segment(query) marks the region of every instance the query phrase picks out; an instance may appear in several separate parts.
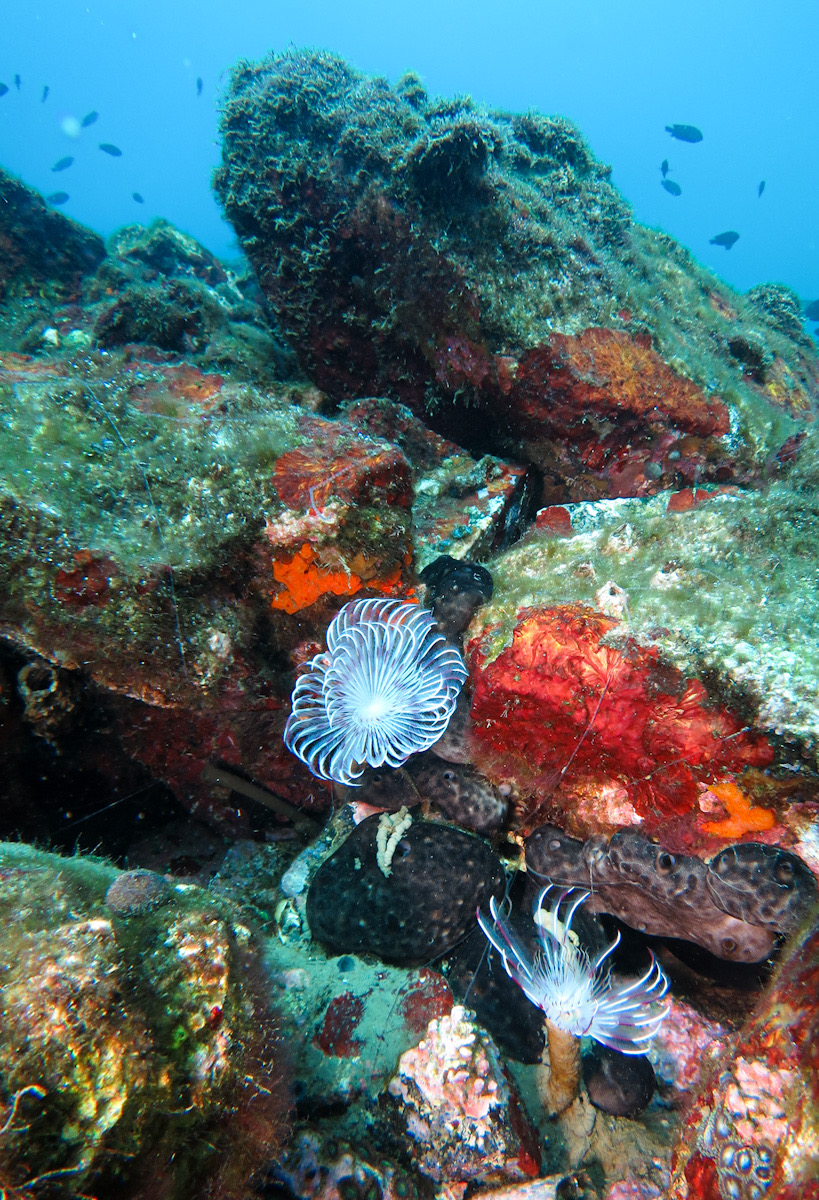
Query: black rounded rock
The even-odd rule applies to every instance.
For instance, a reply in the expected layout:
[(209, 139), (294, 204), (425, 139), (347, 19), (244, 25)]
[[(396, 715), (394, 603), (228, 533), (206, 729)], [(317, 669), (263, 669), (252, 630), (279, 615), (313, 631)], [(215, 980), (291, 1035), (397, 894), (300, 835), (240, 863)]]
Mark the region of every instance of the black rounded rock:
[(626, 1055), (595, 1042), (592, 1049), (582, 1058), (583, 1076), (591, 1103), (600, 1110), (615, 1116), (630, 1116), (639, 1112), (649, 1104), (654, 1094), (656, 1079), (652, 1065), (644, 1055)]
[(415, 820), (401, 836), (386, 876), (377, 863), (377, 834), (381, 817), (373, 816), (360, 823), (344, 843), (317, 871), (307, 894), (307, 917), (312, 936), (333, 953), (371, 953), (387, 962), (405, 966), (423, 965), (444, 954), (475, 926), (477, 907), (488, 905), (490, 895), (500, 899), (504, 892), (504, 870), (500, 860), (483, 840), (449, 826)]

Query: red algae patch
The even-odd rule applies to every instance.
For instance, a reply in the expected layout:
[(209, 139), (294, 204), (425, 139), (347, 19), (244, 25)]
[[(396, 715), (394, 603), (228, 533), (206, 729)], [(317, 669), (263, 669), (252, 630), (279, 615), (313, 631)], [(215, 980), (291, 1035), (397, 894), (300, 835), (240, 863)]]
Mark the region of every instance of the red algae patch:
[[(604, 643), (618, 622), (584, 605), (522, 610), (510, 645), (489, 663), (483, 657), (479, 639), (466, 648), (472, 663), (474, 687), (472, 715), (486, 770), (514, 781), (522, 798), (518, 805), (518, 819), (525, 829), (549, 812), (561, 814), (584, 834), (598, 831), (612, 823), (607, 801), (614, 787), (646, 834), (665, 829), (669, 818), (697, 819), (700, 782), (720, 774), (770, 762), (773, 754), (766, 739), (745, 731), (735, 716), (711, 703), (704, 686), (661, 661), (658, 651), (627, 642), (624, 649)], [(587, 797), (580, 815), (572, 799), (578, 791)]]
[(314, 1039), (314, 1044), (326, 1054), (338, 1057), (352, 1057), (358, 1055), (363, 1043), (353, 1035), (364, 1014), (365, 1008), (364, 997), (353, 995), (350, 991), (332, 999), (326, 1010), (322, 1026)]

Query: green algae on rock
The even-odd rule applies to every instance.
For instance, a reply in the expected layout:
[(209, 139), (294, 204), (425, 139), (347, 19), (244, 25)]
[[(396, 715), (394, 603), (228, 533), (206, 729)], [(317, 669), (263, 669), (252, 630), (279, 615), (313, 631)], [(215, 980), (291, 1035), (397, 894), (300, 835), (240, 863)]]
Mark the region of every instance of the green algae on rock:
[[(162, 906), (107, 904), (113, 888), (126, 893), (129, 878), (101, 859), (59, 857), (24, 845), (0, 845), (0, 893), (3, 1020), (0, 1030), (0, 1187), (15, 1195), (44, 1186), (57, 1198), (121, 1189), (146, 1170), (160, 1187), (163, 1179), (175, 1180), (174, 1196), (191, 1195), (204, 1169), (232, 1183), (256, 1154), (256, 1167), (284, 1135), (288, 1107), (271, 1018), (253, 987), (251, 936), (229, 905), (188, 884), (170, 885)], [(251, 1106), (258, 1130), (240, 1150), (241, 1166), (229, 1151), (221, 1121), (231, 1111), (233, 1130)], [(222, 1158), (217, 1165), (213, 1147), (221, 1148)]]
[[(164, 778), (181, 798), (209, 802), (200, 780), (203, 764), (215, 758), (270, 784), (282, 731), (281, 707), (290, 683), (286, 658), (306, 632), (289, 614), (311, 607), (311, 623), (324, 624), (335, 597), (366, 585), (399, 588), (408, 557), (411, 488), (407, 464), (398, 449), (345, 424), (311, 416), (296, 404), (303, 392), (293, 387), (262, 388), (201, 370), (190, 363), (128, 348), (65, 359), (0, 354), (1, 463), (0, 596), (3, 636), (40, 662), (75, 673), (77, 684), (89, 683), (120, 727), (130, 753)], [(236, 807), (217, 804), (227, 820)], [(332, 504), (328, 488), (344, 500)]]
[(36, 326), (41, 334), (44, 327), (51, 326), (54, 306), (75, 300), (85, 278), (92, 276), (105, 256), (105, 245), (99, 235), (48, 206), (42, 196), (0, 167), (0, 343), (0, 349), (19, 349), (18, 340)]

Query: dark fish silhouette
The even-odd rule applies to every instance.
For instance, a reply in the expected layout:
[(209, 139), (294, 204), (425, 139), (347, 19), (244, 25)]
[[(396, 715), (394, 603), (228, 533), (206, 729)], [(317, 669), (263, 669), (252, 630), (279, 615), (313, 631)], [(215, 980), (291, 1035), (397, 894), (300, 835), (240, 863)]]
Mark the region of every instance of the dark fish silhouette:
[(68, 193), (60, 191), (48, 195), (46, 198), (47, 202), (53, 205), (61, 205), (67, 202), (70, 198)]
[(804, 313), (807, 319), (819, 321), (819, 300), (815, 300), (807, 305), (804, 310)]
[(14, 78), (14, 82), (17, 90), (19, 91), (21, 90), (22, 80), (20, 74), (15, 74)]
[(5, 96), (9, 91), (8, 86), (3, 83), (0, 83), (0, 97)]
[(679, 184), (664, 177), (661, 181), (661, 186), (670, 194), (676, 197), (681, 195), (682, 190)]
[(87, 128), (94, 124), (97, 120), (99, 115), (97, 111), (91, 111), (81, 120), (81, 128)]
[(761, 180), (758, 186), (758, 197), (761, 197), (765, 188), (765, 180)]
[(662, 163), (660, 168), (663, 178), (665, 178), (669, 171), (669, 164), (666, 158)]
[(133, 192), (132, 197), (134, 201), (140, 204), (144, 204), (144, 199), (142, 195), (137, 192)]
[(717, 235), (710, 240), (709, 244), (715, 245), (723, 247), (729, 251), (739, 238), (739, 233), (735, 231), (726, 231)]
[(50, 170), (55, 173), (69, 168), (75, 160), (73, 156), (66, 156), (57, 161)]
[(47, 100), (50, 90), (49, 85), (44, 85), (41, 98), (41, 103), (43, 103)]
[(698, 128), (691, 125), (679, 124), (665, 127), (666, 131), (670, 133), (673, 138), (690, 143), (696, 143), (703, 140), (703, 134)]
[(120, 148), (115, 145), (108, 143), (99, 143), (99, 149), (105, 153), (113, 157), (118, 157), (122, 156), (122, 152)]
[(197, 96), (201, 96), (203, 89), (203, 79), (199, 76), (196, 81)]

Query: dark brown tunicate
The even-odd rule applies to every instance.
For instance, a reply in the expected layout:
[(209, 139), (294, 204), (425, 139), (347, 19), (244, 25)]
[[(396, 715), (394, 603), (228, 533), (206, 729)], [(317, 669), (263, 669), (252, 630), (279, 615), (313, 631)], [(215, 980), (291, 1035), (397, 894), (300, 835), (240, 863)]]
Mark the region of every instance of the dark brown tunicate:
[(381, 817), (373, 816), (360, 823), (339, 849), (321, 865), (310, 886), (307, 898), (307, 918), (313, 937), (335, 954), (371, 953), (388, 962), (406, 966), (422, 965), (442, 955), (475, 926), (477, 907), (487, 906), (490, 896), (501, 897), (504, 891), (504, 871), (500, 860), (481, 839), (446, 825), (414, 820), (400, 838), (386, 876), (377, 863), (377, 834)]
[(595, 1042), (592, 1048), (582, 1059), (583, 1076), (591, 1103), (600, 1110), (615, 1116), (631, 1116), (643, 1110), (650, 1102), (654, 1093), (656, 1081), (652, 1065), (644, 1055), (626, 1055)]
[(427, 590), (426, 603), (432, 609), (438, 626), (447, 638), (456, 638), (466, 629), (477, 610), (493, 597), (493, 581), (490, 572), (484, 567), (474, 562), (457, 560), (448, 555), (442, 555), (429, 564), (419, 575)]
[[(738, 915), (739, 905), (729, 912), (720, 903), (709, 883), (714, 866), (695, 857), (673, 853), (630, 830), (620, 831), (609, 840), (597, 836), (584, 843), (551, 826), (541, 826), (530, 835), (526, 845), (526, 866), (538, 879), (566, 886), (581, 886), (592, 892), (588, 904), (593, 911), (612, 913), (631, 927), (652, 935), (678, 938), (699, 944), (720, 958), (738, 962), (758, 962), (769, 956), (776, 943), (775, 933), (788, 931), (783, 925), (750, 920), (756, 884), (745, 878), (746, 915)], [(768, 874), (776, 868), (768, 862)]]
[(760, 843), (741, 843), (724, 848), (709, 863), (707, 885), (716, 903), (727, 912), (740, 919), (786, 933), (794, 932), (817, 899), (817, 884), (814, 875), (802, 860), (788, 851)]
[(408, 761), (407, 768), (420, 795), (436, 806), (445, 817), (459, 825), (478, 832), (488, 832), (499, 828), (504, 822), (508, 807), (507, 800), (493, 784), (472, 767), (445, 762), (432, 754), (424, 754)]
[(404, 807), (412, 807), (421, 803), (423, 799), (406, 767), (396, 768), (383, 767), (367, 768), (360, 777), (361, 786), (347, 791), (347, 799), (353, 801), (361, 801), (372, 806), (394, 812)]
[(473, 730), (474, 725), (471, 716), (471, 695), (466, 686), (459, 694), (455, 709), (443, 735), (431, 748), (431, 752), (446, 761), (461, 764), (470, 764), (475, 756), (475, 748)]

